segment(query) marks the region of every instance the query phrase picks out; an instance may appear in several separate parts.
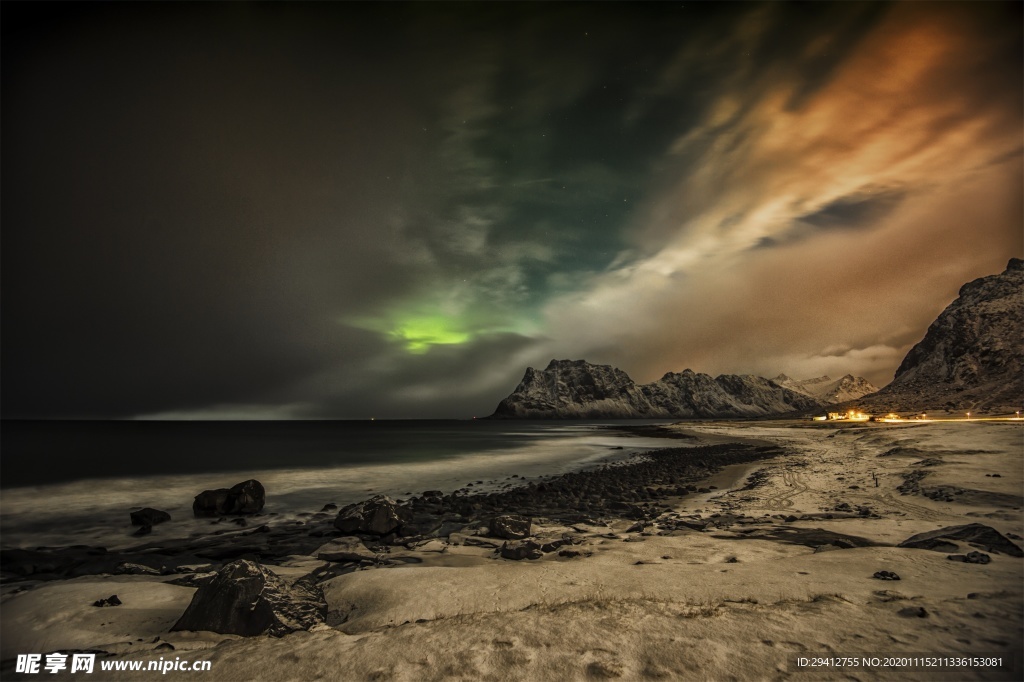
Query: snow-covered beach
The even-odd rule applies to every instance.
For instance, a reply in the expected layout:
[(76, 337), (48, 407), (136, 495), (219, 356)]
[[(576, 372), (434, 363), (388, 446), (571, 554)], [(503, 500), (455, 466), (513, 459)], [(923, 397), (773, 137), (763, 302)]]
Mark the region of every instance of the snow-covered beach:
[[(675, 426), (710, 443), (737, 438), (777, 444), (783, 448), (768, 459), (727, 466), (645, 524), (609, 515), (570, 525), (534, 517), (532, 533), (538, 541), (572, 535), (572, 552), (545, 552), (539, 560), (504, 560), (497, 550), (503, 543), (475, 523), (447, 535), (388, 548), (384, 561), (329, 577), (319, 584), (328, 610), (322, 623), (278, 638), (170, 630), (192, 600), (196, 588), (168, 583), (182, 575), (90, 575), (53, 581), (5, 580), (2, 606), (4, 679), (33, 679), (13, 672), (16, 654), (80, 650), (96, 651), (99, 661), (209, 661), (214, 675), (223, 680), (394, 679), (849, 679), (1015, 679), (1020, 670), (1024, 560), (1006, 548), (1021, 545), (1022, 424), (1011, 422), (825, 425), (790, 422), (705, 423)], [(946, 669), (862, 667), (857, 670), (800, 666), (798, 657), (871, 655), (987, 656), (1002, 659), (1004, 666)], [(953, 539), (932, 549), (899, 545), (914, 535), (972, 524), (988, 527), (1010, 545)], [(262, 563), (290, 584), (333, 565), (309, 552)], [(97, 609), (92, 602), (117, 593), (121, 606)], [(987, 555), (987, 564), (960, 560), (972, 551)], [(109, 679), (139, 679), (128, 672), (108, 672)], [(168, 679), (184, 679), (197, 673), (171, 670)], [(873, 577), (883, 571), (897, 574), (899, 581)], [(65, 670), (54, 679), (76, 679)]]

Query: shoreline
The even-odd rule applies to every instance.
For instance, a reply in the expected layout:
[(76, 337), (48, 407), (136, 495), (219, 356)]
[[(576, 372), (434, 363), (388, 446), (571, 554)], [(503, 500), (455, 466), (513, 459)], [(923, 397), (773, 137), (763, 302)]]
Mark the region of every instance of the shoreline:
[[(607, 466), (590, 476), (573, 475), (581, 483), (617, 477), (630, 486), (605, 486), (607, 505), (590, 512), (552, 505), (566, 479), (551, 475), (531, 482), (555, 491), (535, 491), (528, 501), (535, 509), (529, 542), (549, 547), (535, 558), (502, 558), (519, 541), (496, 537), (483, 518), (491, 515), (485, 494), (424, 503), (411, 511), (442, 521), (436, 533), (410, 537), (355, 536), (368, 556), (347, 562), (317, 559), (317, 548), (338, 541), (333, 512), (307, 518), (302, 535), (236, 528), (186, 556), (172, 574), (97, 572), (38, 583), (27, 576), (3, 582), (3, 679), (23, 679), (10, 670), (12, 654), (77, 648), (99, 650), (104, 660), (153, 660), (169, 655), (210, 662), (218, 679), (310, 679), (324, 675), (353, 680), (528, 679), (844, 679), (852, 671), (798, 669), (795, 655), (869, 653), (998, 654), (1018, 667), (951, 671), (861, 670), (866, 679), (1014, 679), (1019, 675), (1024, 622), (1024, 559), (1019, 556), (1024, 521), (1021, 511), (1020, 425), (981, 424), (808, 429), (796, 424), (747, 422), (670, 425), (707, 439), (740, 438), (772, 444), (762, 459), (750, 443), (730, 448), (739, 461), (724, 463), (681, 496), (623, 497), (674, 473), (671, 449), (656, 451), (631, 467), (645, 479), (626, 474), (627, 466)], [(312, 580), (324, 599), (323, 623), (279, 637), (169, 631), (200, 585), (247, 546), (275, 548), (261, 563), (291, 583)], [(973, 524), (992, 529), (983, 539), (940, 539), (933, 549), (901, 545), (915, 535)], [(482, 506), (461, 529), (430, 511), (475, 499)], [(91, 601), (117, 593), (124, 604), (113, 608), (93, 608)], [(708, 460), (724, 446), (710, 444), (689, 453)], [(153, 545), (134, 558), (153, 563), (162, 549)], [(964, 562), (970, 552), (985, 554), (988, 563)], [(898, 582), (872, 577), (882, 570), (899, 574)], [(489, 501), (517, 500), (504, 491)], [(95, 569), (111, 558), (91, 557)]]

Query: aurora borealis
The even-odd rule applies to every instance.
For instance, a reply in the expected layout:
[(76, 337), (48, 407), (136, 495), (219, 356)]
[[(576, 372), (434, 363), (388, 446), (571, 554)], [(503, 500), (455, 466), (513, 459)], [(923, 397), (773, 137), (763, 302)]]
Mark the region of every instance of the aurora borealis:
[(862, 375), (880, 387), (964, 281), (1001, 271), (1009, 257), (1022, 255), (1023, 76), (1021, 3), (688, 3), (502, 4), (2, 3), (3, 265), (3, 417), (389, 418), (482, 416), (515, 387), (526, 366), (566, 357), (616, 365), (641, 382), (687, 368), (714, 374)]

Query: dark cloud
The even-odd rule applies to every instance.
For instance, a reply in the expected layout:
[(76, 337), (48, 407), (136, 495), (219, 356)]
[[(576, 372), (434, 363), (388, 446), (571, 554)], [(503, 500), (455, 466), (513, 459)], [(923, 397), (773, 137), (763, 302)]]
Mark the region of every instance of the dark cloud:
[(818, 211), (799, 217), (800, 221), (820, 229), (861, 229), (869, 227), (896, 208), (905, 197), (905, 192), (898, 190), (875, 189), (869, 188), (834, 200)]

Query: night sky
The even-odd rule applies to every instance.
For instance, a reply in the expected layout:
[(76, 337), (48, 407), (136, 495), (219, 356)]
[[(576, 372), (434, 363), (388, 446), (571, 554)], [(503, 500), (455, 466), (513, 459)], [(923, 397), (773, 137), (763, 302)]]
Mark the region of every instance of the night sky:
[(710, 374), (863, 375), (880, 387), (964, 282), (1000, 271), (1022, 248), (1023, 87), (1022, 3), (404, 4), (122, 3), (72, 4), (2, 2), (2, 415), (6, 418), (431, 418), (485, 416), (515, 387), (526, 367), (561, 357), (613, 364), (641, 382), (687, 368)]

